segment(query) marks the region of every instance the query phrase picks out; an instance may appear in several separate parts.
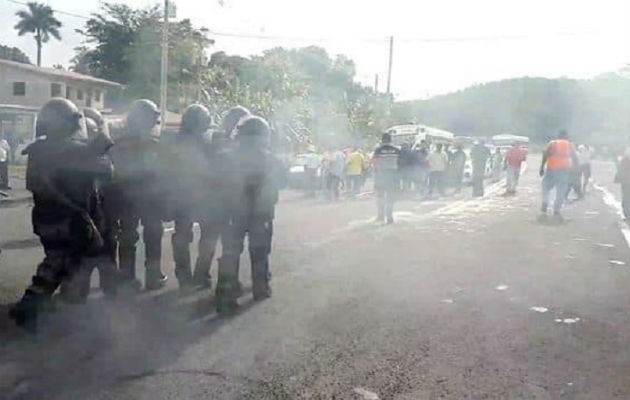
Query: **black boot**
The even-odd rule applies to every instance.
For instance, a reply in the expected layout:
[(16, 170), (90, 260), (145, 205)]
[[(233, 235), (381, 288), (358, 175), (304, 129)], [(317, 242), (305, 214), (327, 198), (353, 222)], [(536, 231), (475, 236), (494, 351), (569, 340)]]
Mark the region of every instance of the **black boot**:
[(222, 258), (219, 261), (219, 271), (216, 289), (215, 292), (215, 306), (218, 313), (226, 315), (233, 314), (238, 309), (238, 303), (237, 301), (240, 294), (240, 287), (237, 276), (234, 275), (235, 270), (234, 261), (229, 261)]
[(147, 269), (145, 277), (145, 290), (150, 291), (158, 290), (164, 288), (168, 279), (166, 275), (165, 275), (159, 270), (151, 270)]
[(145, 290), (150, 291), (162, 289), (166, 286), (167, 276), (162, 273), (159, 259), (155, 260), (147, 260), (146, 264), (145, 279)]
[(34, 333), (37, 331), (37, 319), (42, 303), (42, 296), (27, 290), (21, 299), (9, 309), (9, 317), (14, 320), (17, 326), (22, 328), (29, 332)]

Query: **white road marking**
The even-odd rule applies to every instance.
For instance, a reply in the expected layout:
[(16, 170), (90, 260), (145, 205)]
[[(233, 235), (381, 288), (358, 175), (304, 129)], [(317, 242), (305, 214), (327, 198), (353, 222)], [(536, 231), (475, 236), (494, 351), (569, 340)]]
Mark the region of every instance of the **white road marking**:
[(621, 202), (617, 200), (613, 194), (604, 187), (594, 182), (593, 187), (602, 193), (602, 198), (605, 204), (606, 204), (614, 210), (620, 219), (619, 223), (621, 232), (625, 239), (630, 248), (630, 229), (627, 223), (624, 222), (624, 216), (622, 207)]
[(358, 387), (353, 389), (354, 393), (358, 394), (359, 395), (365, 400), (379, 400), (379, 396), (375, 393), (369, 390), (368, 390), (364, 388)]
[[(166, 233), (174, 232), (175, 229), (174, 226), (170, 227), (166, 227), (164, 230), (165, 234)], [(194, 223), (193, 224), (193, 228), (199, 228), (199, 224), (196, 222)]]
[(502, 284), (497, 286), (496, 287), (495, 289), (499, 291), (506, 291), (509, 287), (506, 285)]
[(536, 306), (530, 307), (530, 310), (533, 311), (540, 313), (546, 313), (548, 310), (548, 308), (544, 307)]
[(453, 304), (454, 302), (454, 300), (452, 299), (444, 299), (440, 301), (440, 302), (448, 304)]
[(575, 318), (569, 318), (559, 319), (555, 319), (555, 322), (559, 323), (570, 324), (574, 324), (580, 321), (581, 319), (577, 317)]
[(609, 260), (609, 263), (615, 265), (621, 266), (626, 265), (626, 263), (622, 261), (618, 260)]
[(596, 243), (596, 247), (597, 246), (605, 248), (613, 248), (615, 247), (614, 244), (604, 243)]

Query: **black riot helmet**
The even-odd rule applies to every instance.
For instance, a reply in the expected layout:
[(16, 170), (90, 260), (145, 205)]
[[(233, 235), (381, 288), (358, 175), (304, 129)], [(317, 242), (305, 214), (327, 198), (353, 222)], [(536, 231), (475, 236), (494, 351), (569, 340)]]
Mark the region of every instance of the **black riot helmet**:
[(84, 122), (85, 120), (86, 131), (88, 139), (92, 139), (99, 135), (99, 127), (97, 123), (94, 119), (87, 117), (85, 117)]
[(153, 134), (155, 128), (160, 122), (160, 112), (155, 103), (147, 99), (141, 99), (133, 102), (127, 115), (126, 124), (126, 133), (135, 136), (149, 136)]
[(91, 107), (87, 107), (83, 109), (84, 118), (85, 116), (86, 120), (88, 118), (92, 120), (99, 127), (104, 125), (105, 123), (104, 117), (102, 115), (97, 109)]
[(222, 124), (222, 129), (225, 135), (229, 138), (234, 130), (242, 119), (247, 116), (252, 115), (245, 107), (239, 106), (235, 106), (228, 110), (223, 119)]
[(44, 104), (38, 113), (36, 125), (36, 137), (41, 137), (45, 136), (49, 138), (57, 139), (71, 136), (81, 131), (81, 127), (80, 123), (82, 116), (75, 104), (66, 99), (60, 98), (53, 98)]
[(96, 135), (100, 135), (106, 138), (110, 139), (110, 137), (108, 125), (102, 115), (97, 109), (89, 107), (85, 107), (83, 111), (88, 139), (93, 139)]
[(194, 104), (187, 107), (183, 115), (180, 129), (180, 133), (196, 135), (203, 135), (209, 128), (212, 122), (212, 119), (208, 110), (205, 106), (198, 104)]
[(237, 132), (235, 138), (238, 143), (254, 147), (266, 147), (269, 145), (270, 131), (269, 125), (264, 118), (257, 116), (248, 116), (241, 120), (236, 128)]

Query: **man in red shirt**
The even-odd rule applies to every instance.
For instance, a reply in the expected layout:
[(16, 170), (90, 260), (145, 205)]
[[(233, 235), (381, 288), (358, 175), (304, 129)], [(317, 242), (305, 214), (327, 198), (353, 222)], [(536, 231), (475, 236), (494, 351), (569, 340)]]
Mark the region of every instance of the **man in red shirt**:
[(507, 152), (505, 158), (505, 167), (507, 171), (507, 178), (506, 191), (505, 195), (516, 195), (516, 187), (518, 183), (522, 164), (526, 159), (527, 151), (515, 142)]

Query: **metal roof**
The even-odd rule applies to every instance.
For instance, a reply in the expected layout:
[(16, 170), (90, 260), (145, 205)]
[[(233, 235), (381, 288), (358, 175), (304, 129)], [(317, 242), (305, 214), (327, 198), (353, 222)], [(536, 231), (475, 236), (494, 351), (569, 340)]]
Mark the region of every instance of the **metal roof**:
[(30, 72), (46, 75), (72, 80), (88, 82), (105, 86), (116, 87), (122, 87), (122, 85), (115, 82), (71, 71), (52, 68), (38, 67), (34, 65), (5, 60), (0, 60), (0, 66), (5, 65), (9, 67), (20, 69)]

